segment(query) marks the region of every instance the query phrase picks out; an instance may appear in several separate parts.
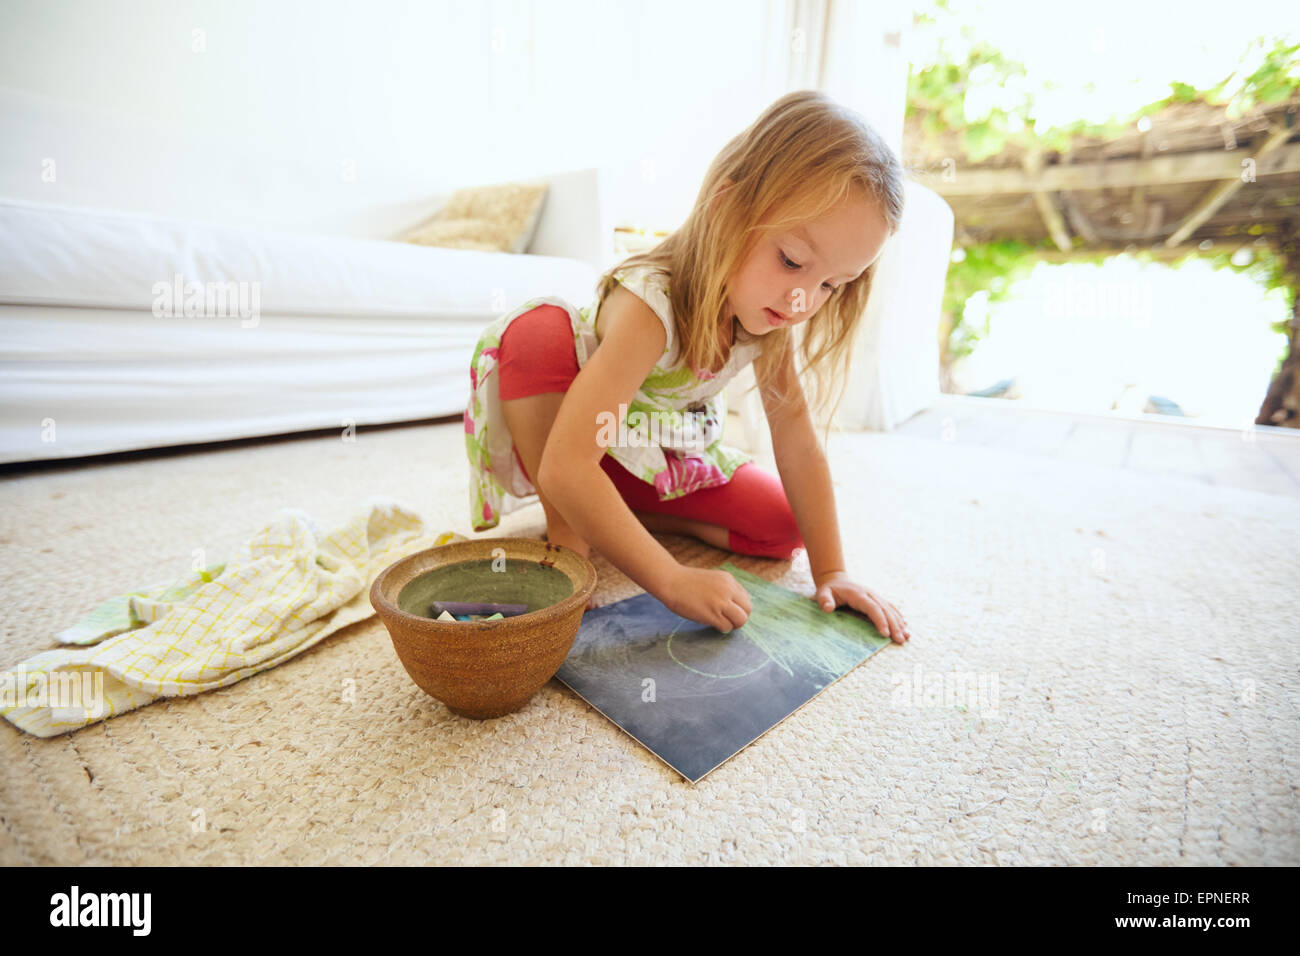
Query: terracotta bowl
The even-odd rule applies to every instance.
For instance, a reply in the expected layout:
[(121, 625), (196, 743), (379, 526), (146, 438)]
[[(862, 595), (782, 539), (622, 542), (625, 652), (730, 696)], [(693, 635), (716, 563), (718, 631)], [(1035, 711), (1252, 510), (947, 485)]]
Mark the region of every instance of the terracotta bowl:
[[(572, 647), (588, 601), (596, 586), (597, 574), (591, 562), (571, 549), (535, 539), (500, 537), (455, 542), (408, 555), (380, 572), (370, 588), (370, 602), (387, 629), (401, 663), (417, 685), (458, 715), (478, 719), (502, 716), (522, 708), (558, 670)], [(433, 600), (528, 604), (527, 613), (492, 621), (438, 621), (428, 614)]]

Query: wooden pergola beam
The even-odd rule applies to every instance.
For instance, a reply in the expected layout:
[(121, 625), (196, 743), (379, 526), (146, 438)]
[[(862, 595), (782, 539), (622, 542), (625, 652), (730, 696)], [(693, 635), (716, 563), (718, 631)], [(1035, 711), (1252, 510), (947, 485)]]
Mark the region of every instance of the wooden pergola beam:
[(1082, 237), (1088, 245), (1094, 245), (1099, 242), (1100, 237), (1096, 228), (1088, 218), (1086, 214), (1080, 207), (1073, 194), (1067, 192), (1062, 196), (1070, 224), (1076, 233)]
[(1147, 204), (1148, 218), (1144, 228), (1142, 238), (1147, 239), (1155, 238), (1161, 228), (1166, 207), (1165, 203), (1161, 202)]
[[(1239, 170), (1236, 174), (1215, 186), (1185, 218), (1165, 241), (1165, 245), (1171, 248), (1180, 244), (1189, 236), (1246, 183)], [(1256, 177), (1260, 160), (1279, 149), (1290, 137), (1292, 129), (1276, 124), (1262, 144), (1254, 153)]]
[[(1134, 217), (1134, 221), (1140, 225), (1147, 222), (1147, 212), (1145, 196), (1146, 185), (1139, 185), (1134, 188), (1131, 204), (1131, 213)], [(1151, 155), (1153, 149), (1150, 131), (1150, 124), (1142, 133), (1141, 142), (1141, 156), (1143, 161), (1147, 161)]]
[[(1047, 230), (1053, 241), (1061, 251), (1067, 251), (1073, 247), (1063, 219), (1053, 200), (1052, 196), (1046, 189), (1034, 189), (1032, 194), (1035, 204)], [(1034, 181), (1039, 180), (1042, 167), (1042, 151), (1036, 147), (1026, 152), (1023, 162), (1029, 180)]]
[[(1058, 264), (1079, 261), (1098, 255), (1118, 255), (1128, 253), (1145, 252), (1158, 261), (1174, 260), (1196, 252), (1195, 247), (1185, 246), (1170, 249), (1162, 244), (1154, 246), (1131, 246), (1110, 244), (1102, 246), (1074, 249), (1067, 252), (1050, 248), (1037, 250), (1034, 255), (1043, 262)], [(1212, 251), (1219, 253), (1233, 253), (1242, 248), (1254, 248), (1253, 242), (1241, 242), (1233, 244), (1217, 240)]]
[(1069, 236), (1066, 230), (1062, 216), (1053, 203), (1049, 194), (1042, 191), (1035, 191), (1034, 198), (1040, 214), (1054, 243), (1063, 251), (1068, 251), (1072, 246)]
[(915, 172), (914, 179), (943, 196), (985, 196), (995, 194), (1023, 194), (1037, 191), (1090, 190), (1215, 181), (1239, 178), (1242, 171), (1241, 160), (1251, 155), (1256, 161), (1256, 178), (1300, 171), (1300, 143), (1276, 147), (1266, 155), (1260, 150), (1250, 155), (1245, 149), (1231, 151), (1211, 150), (1167, 156), (1153, 156), (1149, 159), (1119, 160), (1043, 167), (1033, 180), (1020, 168), (982, 169), (958, 169), (950, 182), (945, 182), (941, 172)]

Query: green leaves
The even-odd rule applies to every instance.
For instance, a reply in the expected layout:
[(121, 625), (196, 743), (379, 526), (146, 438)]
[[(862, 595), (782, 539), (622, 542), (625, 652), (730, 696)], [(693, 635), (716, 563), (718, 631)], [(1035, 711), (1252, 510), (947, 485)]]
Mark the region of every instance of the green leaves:
[[(1170, 78), (1170, 96), (1100, 124), (1079, 120), (1057, 128), (1035, 127), (1035, 93), (1053, 88), (1050, 81), (1029, 82), (1024, 65), (1007, 57), (985, 40), (976, 40), (970, 26), (958, 22), (943, 0), (938, 0), (928, 11), (914, 15), (914, 33), (923, 41), (933, 41), (931, 62), (915, 61), (909, 78), (906, 116), (920, 118), (923, 132), (930, 137), (956, 133), (966, 161), (974, 163), (1000, 152), (1012, 136), (1027, 147), (1038, 145), (1046, 152), (1064, 152), (1075, 137), (1113, 138), (1131, 129), (1140, 117), (1156, 114), (1171, 104), (1200, 101), (1226, 105), (1227, 117), (1240, 118), (1256, 105), (1286, 101), (1300, 88), (1300, 43), (1287, 43), (1285, 39), (1257, 39), (1242, 56), (1239, 69), (1208, 90)], [(1260, 64), (1245, 73), (1257, 57)], [(1270, 41), (1273, 46), (1260, 55)]]
[(978, 162), (983, 159), (1001, 152), (1006, 138), (1004, 134), (994, 128), (993, 124), (988, 121), (983, 121), (969, 125), (966, 129), (965, 144), (967, 155), (971, 162)]
[[(1300, 89), (1300, 44), (1283, 39), (1259, 37), (1247, 47), (1233, 72), (1207, 90), (1170, 77), (1169, 96), (1099, 124), (1082, 119), (1046, 128), (1036, 122), (1036, 95), (1055, 88), (1051, 81), (1029, 79), (1023, 64), (1008, 58), (956, 18), (945, 0), (936, 0), (924, 11), (913, 14), (914, 40), (931, 51), (914, 59), (909, 79), (906, 115), (920, 124), (923, 135), (946, 143), (942, 150), (958, 163), (977, 163), (1004, 150), (1009, 142), (1047, 154), (1068, 152), (1078, 137), (1112, 139), (1132, 130), (1142, 116), (1156, 116), (1173, 104), (1199, 102), (1225, 106), (1225, 115), (1232, 120), (1248, 114), (1257, 105), (1287, 101)], [(1006, 299), (1015, 283), (1036, 267), (1038, 249), (1053, 247), (1047, 240), (1037, 244), (1009, 241), (964, 246), (964, 259), (950, 263), (944, 297), (944, 330), (940, 334), (947, 361), (970, 352), (987, 332), (987, 321), (966, 321), (966, 302), (981, 292), (980, 304)], [(1277, 295), (1295, 295), (1283, 261), (1269, 243), (1251, 247), (1255, 254), (1238, 266), (1227, 252), (1189, 250), (1188, 255), (1211, 260), (1214, 267), (1243, 272)], [(1241, 233), (1262, 238), (1270, 234), (1270, 225), (1243, 225)], [(1102, 263), (1111, 253), (1077, 256), (1080, 262)], [(1278, 205), (1293, 205), (1300, 201), (1283, 196)], [(1175, 268), (1188, 257), (1169, 263)], [(957, 148), (945, 145), (955, 139)], [(1147, 258), (1139, 249), (1137, 259)]]

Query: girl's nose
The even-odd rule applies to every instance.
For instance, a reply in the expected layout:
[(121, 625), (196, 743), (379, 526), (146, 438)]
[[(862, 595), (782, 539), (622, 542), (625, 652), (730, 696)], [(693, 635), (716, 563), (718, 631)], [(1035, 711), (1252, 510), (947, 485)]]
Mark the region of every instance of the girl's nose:
[(805, 314), (810, 308), (810, 297), (802, 289), (797, 289), (787, 295), (787, 313), (795, 317)]

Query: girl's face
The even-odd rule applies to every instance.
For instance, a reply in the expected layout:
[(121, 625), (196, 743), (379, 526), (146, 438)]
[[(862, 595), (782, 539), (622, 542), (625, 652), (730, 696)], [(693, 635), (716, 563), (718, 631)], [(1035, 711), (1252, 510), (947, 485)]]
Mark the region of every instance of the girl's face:
[(727, 308), (750, 334), (763, 335), (777, 328), (797, 325), (814, 315), (839, 287), (861, 275), (878, 257), (888, 236), (887, 225), (876, 204), (862, 190), (852, 190), (846, 200), (818, 219), (791, 230), (760, 239), (727, 282)]

